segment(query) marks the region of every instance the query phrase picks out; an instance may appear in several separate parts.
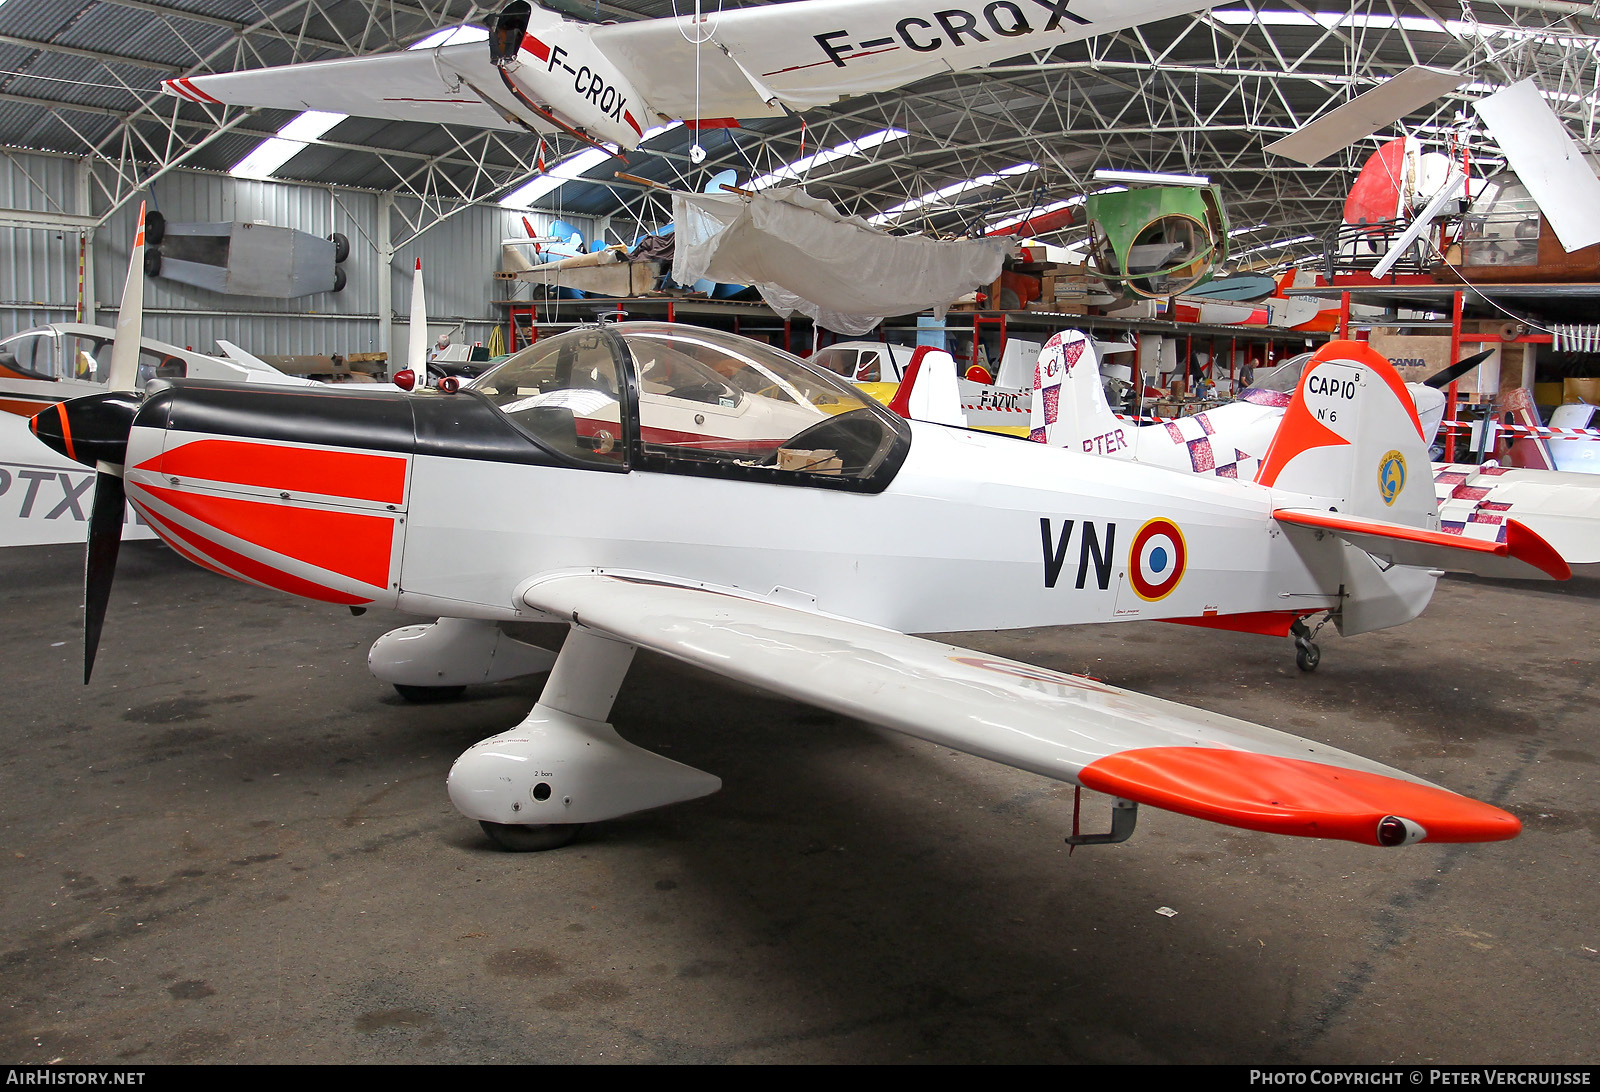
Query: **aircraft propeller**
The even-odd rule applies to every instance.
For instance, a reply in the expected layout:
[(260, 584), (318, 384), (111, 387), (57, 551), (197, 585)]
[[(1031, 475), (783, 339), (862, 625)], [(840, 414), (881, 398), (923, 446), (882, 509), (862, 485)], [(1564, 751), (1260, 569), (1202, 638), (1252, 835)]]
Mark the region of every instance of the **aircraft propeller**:
[(1495, 350), (1489, 349), (1463, 359), (1438, 372), (1424, 380), (1425, 385), (1437, 389), (1443, 388), (1455, 381), (1492, 355)]
[(137, 388), (139, 355), (142, 336), (143, 262), (145, 243), (145, 207), (142, 203), (113, 344), (108, 392), (60, 403), (35, 415), (29, 426), (46, 446), (97, 471), (89, 524), (85, 566), (85, 616), (84, 683), (89, 683), (104, 621), (121, 541), (125, 514), (124, 463), (133, 421), (143, 400)]

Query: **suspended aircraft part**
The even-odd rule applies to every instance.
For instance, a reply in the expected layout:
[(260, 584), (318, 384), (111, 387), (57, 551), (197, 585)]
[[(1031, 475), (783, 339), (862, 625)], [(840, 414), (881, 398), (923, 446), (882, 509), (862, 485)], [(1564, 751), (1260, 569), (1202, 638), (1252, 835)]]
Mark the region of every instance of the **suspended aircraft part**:
[(1159, 186), (1090, 195), (1085, 202), (1085, 216), (1091, 227), (1090, 263), (1102, 277), (1125, 284), (1136, 295), (1159, 298), (1180, 294), (1207, 281), (1215, 267), (1226, 260), (1228, 252), (1228, 222), (1218, 186), (1199, 187)]
[(324, 238), (289, 228), (260, 222), (199, 222), (195, 223), (165, 223), (163, 241), (159, 248), (152, 244), (144, 254), (143, 272), (224, 294), (290, 298), (343, 289), (347, 279), (341, 263), (349, 257), (349, 238), (337, 232)]

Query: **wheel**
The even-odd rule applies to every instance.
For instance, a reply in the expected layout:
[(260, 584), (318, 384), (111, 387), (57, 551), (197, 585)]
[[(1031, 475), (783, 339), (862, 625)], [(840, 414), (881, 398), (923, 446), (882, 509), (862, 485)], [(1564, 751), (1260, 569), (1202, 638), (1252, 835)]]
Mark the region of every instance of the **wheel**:
[(513, 852), (535, 852), (559, 848), (568, 845), (582, 829), (584, 824), (515, 825), (480, 821), (480, 825), (491, 841), (501, 849)]
[(1297, 666), (1301, 671), (1310, 672), (1316, 669), (1320, 661), (1320, 647), (1314, 642), (1307, 641), (1303, 643), (1297, 642), (1296, 651), (1296, 660)]
[(345, 262), (350, 254), (350, 243), (347, 236), (338, 232), (334, 232), (328, 238), (335, 244), (335, 265)]
[(342, 291), (347, 282), (347, 275), (343, 267), (336, 266), (334, 272), (334, 282), (332, 291), (336, 293)]
[(162, 255), (159, 248), (147, 245), (143, 260), (143, 267), (145, 275), (151, 277), (159, 276), (162, 265)]
[(399, 684), (394, 684), (394, 688), (401, 697), (408, 701), (421, 704), (437, 703), (454, 700), (460, 697), (466, 689), (465, 685), (447, 686), (422, 686)]
[(164, 215), (158, 211), (150, 211), (145, 218), (145, 234), (147, 246), (155, 246), (161, 244), (164, 238), (165, 222)]

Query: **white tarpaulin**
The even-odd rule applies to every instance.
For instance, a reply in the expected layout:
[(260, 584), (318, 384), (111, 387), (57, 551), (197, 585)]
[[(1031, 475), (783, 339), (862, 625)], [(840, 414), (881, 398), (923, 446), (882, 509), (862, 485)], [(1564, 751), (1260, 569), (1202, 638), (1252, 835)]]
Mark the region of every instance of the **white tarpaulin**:
[(784, 315), (804, 314), (828, 329), (850, 336), (863, 336), (886, 317), (933, 309), (941, 318), (950, 302), (997, 278), (1010, 240), (939, 241), (919, 236), (891, 236), (860, 218), (843, 216), (832, 204), (791, 187), (761, 192), (748, 198), (729, 194), (673, 194), (676, 246), (672, 278), (682, 285), (704, 279), (755, 286), (770, 307)]

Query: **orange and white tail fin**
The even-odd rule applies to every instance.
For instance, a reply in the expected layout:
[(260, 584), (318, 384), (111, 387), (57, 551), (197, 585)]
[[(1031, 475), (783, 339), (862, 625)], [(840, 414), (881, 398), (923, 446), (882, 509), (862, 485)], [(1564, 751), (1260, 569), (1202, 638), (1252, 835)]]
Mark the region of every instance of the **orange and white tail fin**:
[(948, 352), (928, 346), (919, 346), (903, 374), (897, 392), (888, 407), (904, 418), (960, 427), (966, 424), (956, 374), (955, 360)]
[(1286, 492), (1309, 495), (1321, 509), (1414, 527), (1436, 529), (1438, 522), (1427, 443), (1412, 397), (1392, 364), (1364, 343), (1334, 340), (1323, 346), (1306, 366), (1286, 412), (1271, 441), (1255, 479), (1256, 483)]
[[(1057, 334), (1046, 343), (1035, 366), (1034, 387), (1030, 416), (1030, 440), (1056, 446), (1088, 451), (1094, 449), (1093, 441), (1123, 428), (1107, 402), (1092, 340), (1080, 331), (1069, 330)], [(1125, 445), (1101, 445), (1101, 450), (1124, 450), (1130, 458), (1132, 450)]]

